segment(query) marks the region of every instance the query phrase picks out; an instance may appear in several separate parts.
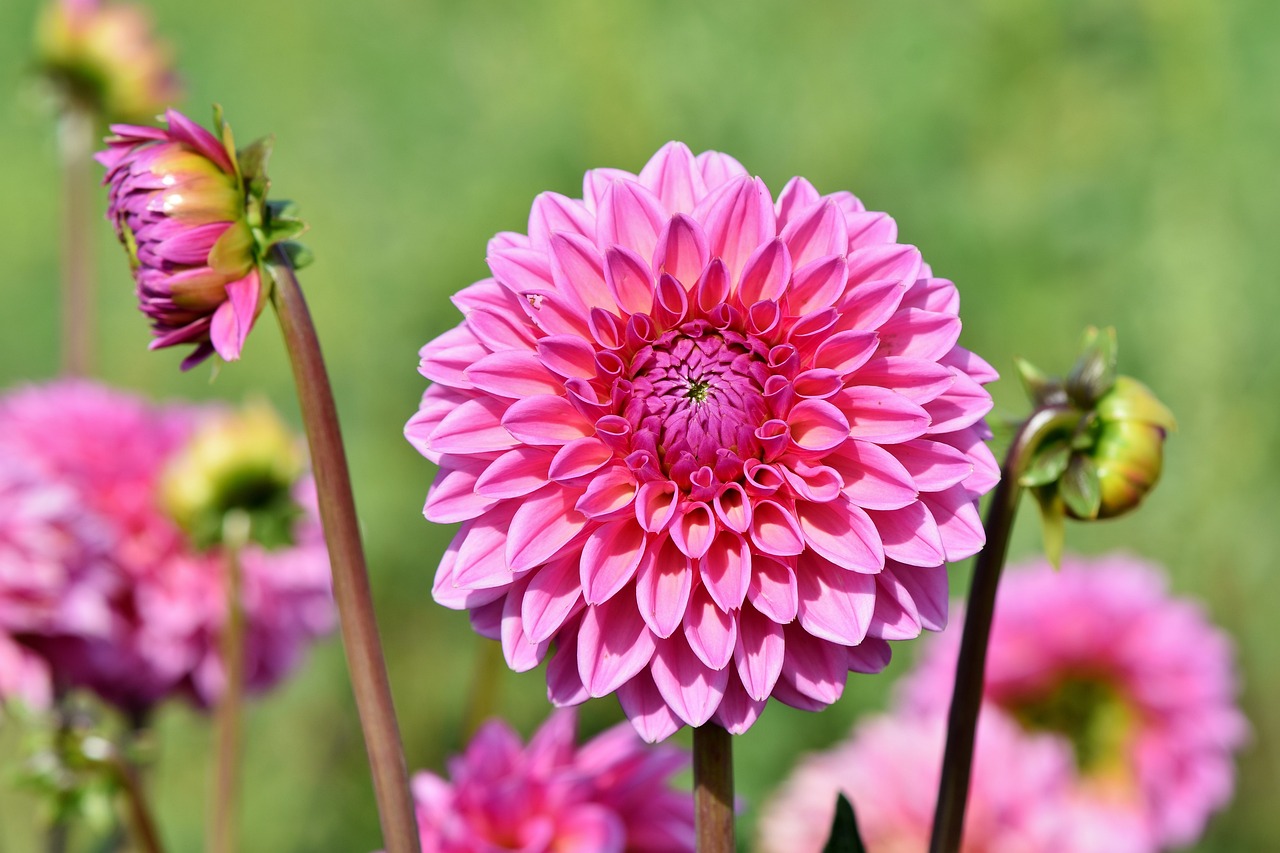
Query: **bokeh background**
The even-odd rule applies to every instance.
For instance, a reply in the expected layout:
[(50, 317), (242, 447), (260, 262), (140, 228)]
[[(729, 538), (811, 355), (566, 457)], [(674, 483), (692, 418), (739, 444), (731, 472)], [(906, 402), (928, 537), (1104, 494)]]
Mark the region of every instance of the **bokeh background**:
[[(187, 111), (204, 120), (211, 102), (221, 102), (241, 141), (275, 134), (274, 194), (301, 202), (318, 262), (302, 276), (334, 374), (410, 765), (437, 769), (458, 746), (471, 673), (487, 652), (460, 615), (430, 601), (431, 576), (452, 530), (427, 524), (419, 513), (433, 470), (400, 437), (425, 383), (415, 372), (417, 347), (459, 320), (447, 295), (485, 274), (485, 240), (497, 230), (523, 230), (530, 199), (545, 188), (576, 196), (584, 169), (605, 165), (636, 169), (669, 138), (732, 153), (776, 190), (798, 173), (825, 191), (852, 189), (871, 208), (889, 211), (935, 269), (961, 286), (965, 343), (1010, 376), (1015, 355), (1065, 370), (1086, 323), (1116, 325), (1124, 371), (1144, 378), (1174, 409), (1182, 427), (1169, 446), (1165, 482), (1136, 517), (1069, 530), (1069, 547), (1087, 554), (1120, 547), (1165, 563), (1177, 592), (1195, 597), (1236, 637), (1253, 740), (1241, 758), (1236, 803), (1215, 820), (1197, 851), (1280, 850), (1276, 737), (1280, 730), (1276, 556), (1280, 549), (1280, 348), (1275, 343), (1280, 304), (1275, 258), (1280, 212), (1280, 5), (1264, 0), (1215, 3), (1192, 0), (979, 0), (973, 3), (675, 2), (365, 0), (362, 4), (290, 0), (152, 1), (159, 30), (173, 43), (188, 87)], [(337, 639), (320, 646), (294, 680), (249, 711), (244, 821), (246, 851), (367, 851), (377, 846), (377, 822)], [(0, 1), (0, 387), (56, 375), (58, 171), (51, 113), (29, 74), (35, 0)], [(96, 371), (106, 381), (159, 396), (237, 399), (260, 389), (297, 423), (287, 363), (269, 315), (251, 338), (242, 363), (181, 375), (175, 350), (151, 355), (124, 259), (104, 221), (96, 230), (100, 302)], [(853, 676), (842, 703), (817, 716), (775, 705), (735, 747), (746, 840), (758, 805), (801, 753), (835, 742), (861, 712), (882, 708), (892, 679), (913, 656), (906, 645), (885, 677)], [(192, 710), (172, 706), (158, 717), (162, 747), (151, 785), (172, 851), (199, 849), (210, 729)], [(547, 714), (542, 675), (502, 672), (497, 685), (500, 711), (526, 734)], [(0, 786), (0, 852), (37, 850), (35, 800)], [(622, 718), (613, 699), (588, 704), (581, 725), (589, 733)], [(1034, 510), (1025, 506), (1013, 553), (1031, 556), (1039, 544)], [(994, 386), (998, 417), (1025, 411), (1015, 379)], [(19, 754), (12, 732), (0, 732), (0, 766)], [(957, 593), (967, 588), (967, 564), (953, 571)]]

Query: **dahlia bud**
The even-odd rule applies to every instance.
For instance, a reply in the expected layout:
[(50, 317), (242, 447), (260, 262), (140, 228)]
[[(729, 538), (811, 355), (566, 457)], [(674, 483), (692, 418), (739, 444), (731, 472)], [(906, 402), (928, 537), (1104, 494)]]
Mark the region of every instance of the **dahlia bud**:
[(151, 320), (155, 336), (151, 349), (192, 343), (197, 347), (182, 363), (186, 370), (216, 353), (225, 361), (238, 360), (251, 327), (269, 299), (271, 279), (260, 271), (267, 249), (304, 231), (288, 204), (269, 204), (265, 199), (268, 182), (265, 171), (271, 141), (263, 139), (238, 152), (219, 110), (215, 110), (216, 136), (176, 111), (166, 112), (167, 129), (115, 124), (107, 148), (96, 157), (108, 169), (103, 183), (109, 186), (108, 216), (130, 257), (141, 309)]
[(121, 3), (105, 4), (95, 0), (54, 0), (45, 7), (38, 20), (36, 38), (39, 61), (43, 71), (68, 100), (88, 108), (107, 120), (146, 120), (181, 98), (181, 90), (172, 68), (171, 50), (153, 35), (150, 18), (141, 7)]
[(1111, 389), (1099, 402), (1096, 409), (1099, 425), (1092, 453), (1100, 485), (1099, 518), (1107, 518), (1122, 514), (1137, 505), (1158, 480), (1162, 469), (1163, 447), (1166, 436), (1176, 425), (1172, 415), (1145, 385), (1127, 376), (1119, 376)]
[(161, 480), (161, 503), (178, 524), (187, 531), (196, 547), (205, 548), (220, 543), (227, 514), (238, 510), (248, 517), (250, 524), (249, 538), (269, 548), (293, 544), (293, 526), (303, 513), (293, 496), (295, 486), (304, 473), (306, 459), (299, 443), (269, 406), (256, 402), (237, 412), (228, 412), (210, 419), (168, 465)]

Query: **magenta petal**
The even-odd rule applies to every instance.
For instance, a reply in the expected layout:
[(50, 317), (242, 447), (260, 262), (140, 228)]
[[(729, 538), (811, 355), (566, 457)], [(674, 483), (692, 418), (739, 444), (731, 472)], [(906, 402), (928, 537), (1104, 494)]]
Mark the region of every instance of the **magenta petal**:
[(796, 623), (784, 627), (785, 651), (783, 678), (792, 685), (797, 692), (824, 705), (830, 705), (839, 699), (843, 692), (848, 670), (845, 647), (810, 635)]
[(761, 500), (754, 505), (751, 529), (751, 540), (761, 552), (777, 556), (789, 556), (799, 554), (804, 548), (804, 539), (798, 522), (793, 514), (779, 503), (768, 500)]
[(796, 572), (798, 588), (798, 622), (809, 634), (847, 646), (857, 645), (865, 637), (873, 615), (876, 597), (875, 576), (848, 571), (813, 554), (807, 553), (800, 557)]
[(838, 566), (858, 572), (875, 574), (883, 569), (885, 557), (879, 533), (865, 511), (854, 505), (845, 497), (829, 503), (797, 502), (797, 516), (806, 544), (820, 555)]
[(925, 361), (935, 361), (950, 350), (955, 344), (959, 336), (961, 324), (959, 318), (952, 314), (930, 312), (913, 308), (901, 309), (879, 328), (882, 355), (908, 357)]
[(625, 853), (626, 831), (618, 814), (602, 805), (588, 803), (564, 808), (555, 828), (554, 848), (557, 853)]
[[(730, 677), (726, 686), (724, 694), (713, 718), (720, 725), (733, 735), (745, 733), (756, 721), (766, 705), (766, 700), (756, 700), (749, 696), (745, 689), (737, 679)], [(661, 849), (672, 849), (668, 846)]]
[(691, 649), (704, 664), (714, 670), (720, 670), (727, 666), (732, 657), (737, 640), (737, 624), (734, 615), (718, 606), (707, 592), (705, 587), (698, 587), (693, 592), (684, 624), (684, 635)]
[(654, 656), (655, 640), (640, 616), (632, 596), (617, 596), (602, 604), (586, 607), (578, 635), (577, 657), (579, 674), (589, 694), (594, 697), (600, 697), (613, 692), (643, 669)]
[(671, 536), (678, 548), (687, 556), (694, 559), (700, 559), (711, 546), (716, 530), (716, 525), (710, 508), (704, 503), (698, 502), (683, 506), (671, 529)]
[(923, 404), (933, 400), (948, 391), (955, 382), (955, 374), (951, 369), (933, 362), (898, 356), (876, 356), (857, 371), (856, 380), (858, 384), (876, 386), (893, 390), (915, 403)]
[(502, 426), (516, 439), (527, 444), (548, 446), (563, 445), (573, 440), (594, 435), (594, 426), (588, 421), (563, 397), (548, 395), (539, 395), (518, 400), (510, 406), (502, 417)]
[(889, 511), (869, 511), (870, 516), (881, 536), (886, 557), (911, 566), (931, 567), (941, 565), (946, 557), (939, 529), (931, 513), (921, 501), (916, 501), (906, 507)]
[(584, 598), (590, 606), (610, 600), (634, 575), (644, 555), (647, 537), (645, 532), (634, 519), (625, 518), (596, 528), (588, 537), (583, 547), (580, 572)]
[(617, 695), (624, 712), (641, 738), (650, 744), (664, 740), (684, 725), (668, 705), (648, 672), (641, 672), (618, 689)]
[(798, 586), (795, 573), (790, 566), (768, 557), (755, 555), (753, 559), (753, 571), (746, 598), (753, 607), (778, 624), (787, 624), (795, 619), (798, 611)]
[(677, 716), (690, 726), (700, 726), (710, 719), (721, 701), (731, 671), (728, 667), (718, 670), (708, 668), (690, 648), (683, 636), (677, 633), (670, 638), (659, 642), (650, 671), (660, 693)]
[(572, 199), (554, 192), (543, 192), (535, 198), (531, 208), (528, 224), (528, 235), (533, 246), (546, 246), (552, 234), (561, 233), (583, 236), (594, 236), (593, 219), (585, 206), (580, 200)]
[(955, 486), (937, 493), (922, 493), (921, 498), (937, 522), (948, 562), (954, 562), (975, 555), (985, 544), (985, 533), (976, 506), (976, 498), (962, 486)]
[(660, 532), (665, 529), (675, 517), (680, 496), (677, 485), (670, 481), (649, 481), (640, 486), (635, 499), (636, 517), (643, 528), (652, 533)]
[(974, 465), (964, 453), (948, 444), (922, 439), (891, 446), (890, 451), (906, 470), (920, 491), (937, 492), (963, 482), (974, 471)]
[(698, 199), (705, 195), (706, 190), (702, 175), (691, 151), (682, 142), (669, 142), (660, 149), (641, 170), (639, 177), (641, 184), (654, 193), (670, 214), (680, 214), (692, 211)]
[(461, 457), (450, 457), (441, 467), (439, 475), (429, 491), (424, 513), (427, 519), (437, 523), (452, 523), (469, 520), (480, 515), (495, 505), (499, 499), (479, 495), (476, 491), (477, 473), (484, 470), (484, 463)]
[(490, 398), (474, 398), (462, 403), (448, 413), (427, 439), (426, 443), (430, 450), (439, 453), (468, 454), (510, 450), (519, 443), (501, 423), (506, 409), (505, 403)]
[(868, 637), (859, 645), (848, 649), (848, 666), (850, 671), (865, 674), (875, 674), (884, 670), (888, 665), (891, 659), (891, 647), (884, 640), (873, 637)]
[(795, 266), (799, 268), (817, 259), (832, 256), (844, 256), (848, 250), (848, 235), (843, 216), (835, 205), (829, 201), (813, 205), (802, 215), (788, 222), (781, 235), (792, 255)]
[(871, 442), (851, 441), (823, 460), (838, 472), (842, 479), (844, 492), (854, 504), (867, 509), (897, 509), (916, 500), (918, 489), (908, 470), (897, 458), (884, 448)]
[(477, 389), (500, 396), (515, 399), (537, 395), (557, 395), (563, 392), (563, 380), (555, 376), (544, 367), (537, 355), (530, 352), (508, 351), (489, 354), (480, 359), (464, 372), (466, 379)]
[(836, 398), (839, 405), (848, 418), (852, 437), (886, 443), (906, 441), (923, 435), (928, 428), (930, 422), (928, 413), (918, 405), (892, 390), (868, 386), (857, 386), (848, 389)]
[(506, 588), (501, 586), (487, 589), (473, 590), (459, 588), (455, 582), (458, 550), (465, 536), (461, 531), (449, 546), (442, 558), (433, 581), (432, 596), (435, 601), (445, 607), (456, 610), (478, 607), (498, 599), (505, 595)]
[(613, 458), (613, 451), (596, 437), (574, 440), (559, 449), (552, 460), (547, 475), (556, 480), (571, 480), (597, 471)]
[(738, 281), (747, 260), (756, 249), (776, 236), (776, 221), (769, 191), (762, 181), (743, 175), (726, 185), (707, 212), (704, 220), (710, 254), (723, 260), (731, 281)]
[(623, 515), (632, 506), (637, 494), (637, 485), (634, 477), (624, 466), (616, 465), (603, 472), (598, 472), (591, 478), (586, 490), (576, 504), (579, 511), (594, 519), (611, 519)]
[(911, 598), (922, 626), (928, 630), (943, 631), (947, 624), (948, 598), (948, 578), (945, 566), (939, 566), (920, 568), (892, 566), (892, 572), (901, 590)]
[(659, 237), (653, 267), (655, 275), (666, 273), (674, 277), (686, 290), (693, 289), (709, 259), (706, 237), (698, 223), (685, 215), (676, 215), (667, 223)]
[(521, 617), (526, 635), (535, 643), (550, 639), (578, 609), (582, 600), (579, 568), (576, 554), (552, 561), (536, 572), (532, 572), (521, 603)]
[(259, 277), (255, 269), (246, 277), (227, 284), (225, 288), (228, 299), (215, 310), (210, 330), (210, 338), (216, 352), (224, 361), (233, 361), (238, 359), (257, 314), (261, 290)]
[(605, 280), (614, 302), (626, 314), (647, 314), (652, 311), (655, 286), (649, 263), (636, 253), (626, 248), (614, 246), (607, 250), (605, 264)]
[(668, 217), (668, 212), (664, 211), (662, 204), (653, 194), (638, 183), (626, 180), (619, 180), (611, 184), (601, 202), (597, 224), (597, 243), (602, 249), (617, 245), (631, 250), (642, 258), (652, 259), (658, 236)]
[(739, 615), (737, 644), (733, 655), (738, 675), (748, 696), (762, 702), (768, 698), (782, 670), (784, 659), (784, 632), (781, 625), (750, 607), (744, 607)]
[(876, 577), (878, 589), (872, 627), (868, 633), (884, 640), (909, 640), (919, 636), (924, 627), (910, 590), (900, 580), (904, 572), (891, 568)]
[(751, 574), (752, 555), (743, 537), (728, 531), (724, 531), (718, 534), (699, 564), (703, 587), (722, 610), (728, 611), (740, 608), (745, 598)]
[[(202, 155), (216, 164), (227, 174), (233, 174), (235, 169), (226, 150), (218, 139), (211, 133), (176, 110), (168, 109), (165, 113), (165, 119), (169, 129), (169, 134), (174, 140), (188, 144)], [(146, 138), (156, 138), (149, 133)]]
[(538, 340), (537, 345), (538, 356), (544, 365), (556, 373), (566, 378), (580, 378), (591, 379), (596, 376), (595, 350), (581, 338), (573, 335), (551, 335)]
[(508, 451), (489, 463), (474, 485), (477, 495), (492, 498), (509, 498), (522, 497), (547, 485), (549, 477), (548, 470), (553, 458), (551, 453), (541, 448), (521, 446)]
[(588, 519), (574, 508), (579, 493), (556, 484), (550, 484), (520, 502), (510, 522), (510, 529), (505, 545), (505, 557), (512, 571), (521, 572), (535, 567), (554, 557), (585, 528)]
[(851, 251), (848, 256), (849, 280), (851, 286), (873, 281), (891, 281), (904, 282), (909, 286), (918, 278), (922, 262), (919, 250), (912, 246), (889, 243), (869, 246)]
[(524, 672), (536, 667), (547, 653), (551, 641), (546, 640), (536, 643), (530, 640), (526, 633), (521, 616), (522, 602), (528, 582), (527, 577), (516, 581), (505, 599), (501, 620), (501, 643), (507, 664), (514, 672)]
[(578, 672), (577, 655), (576, 630), (567, 629), (557, 639), (557, 648), (547, 666), (547, 693), (549, 701), (558, 707), (562, 707), (580, 704), (590, 698)]
[(797, 268), (793, 274), (793, 280), (785, 295), (786, 303), (791, 314), (802, 316), (829, 308), (840, 298), (847, 286), (847, 264), (843, 255), (834, 255), (820, 258)]
[(822, 452), (830, 450), (844, 443), (850, 437), (850, 425), (844, 414), (835, 406), (825, 400), (813, 399), (803, 399), (792, 408), (786, 419), (790, 427), (791, 440), (803, 451)]
[(738, 288), (738, 297), (743, 305), (750, 306), (762, 301), (776, 301), (782, 296), (791, 280), (792, 260), (786, 246), (781, 239), (775, 239), (762, 245), (751, 254), (745, 263)]
[(669, 637), (680, 625), (685, 616), (693, 584), (693, 569), (688, 558), (680, 552), (669, 538), (663, 538), (661, 545), (655, 547), (651, 544), (646, 550), (636, 574), (637, 605), (650, 630), (659, 638)]

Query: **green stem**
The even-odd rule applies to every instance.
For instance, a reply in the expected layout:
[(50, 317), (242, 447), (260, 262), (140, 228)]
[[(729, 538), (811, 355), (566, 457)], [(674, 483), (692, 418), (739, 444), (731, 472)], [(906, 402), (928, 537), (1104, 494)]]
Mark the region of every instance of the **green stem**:
[(693, 762), (696, 838), (696, 853), (735, 853), (733, 794), (732, 737), (722, 726), (710, 722), (694, 729), (693, 740)]
[(1001, 471), (1001, 479), (992, 496), (984, 526), (988, 541), (976, 560), (967, 606), (948, 719), (947, 738), (929, 853), (956, 853), (960, 846), (971, 773), (975, 734), (984, 687), (985, 663), (998, 585), (1007, 555), (1009, 541), (1022, 489), (1018, 482), (1043, 440), (1052, 433), (1073, 428), (1080, 418), (1079, 411), (1066, 406), (1052, 406), (1035, 410), (1021, 426), (1008, 450)]
[(144, 853), (165, 853), (157, 828), (146, 799), (141, 779), (135, 767), (121, 755), (115, 753), (112, 757), (111, 763), (118, 780), (127, 805), (133, 834), (140, 850)]
[(312, 458), (322, 523), (331, 561), (334, 592), (351, 681), (367, 750), (387, 853), (420, 853), (419, 839), (400, 735), (376, 622), (365, 559), (336, 408), (317, 335), (298, 281), (286, 253), (278, 246), (271, 251), (271, 268), (276, 282), (272, 296), (291, 362)]
[(58, 131), (63, 183), (62, 236), (62, 302), (61, 365), (64, 375), (85, 376), (89, 371), (93, 350), (94, 292), (91, 268), (91, 219), (94, 206), (91, 156), (95, 143), (96, 118), (92, 110), (70, 99), (61, 113)]
[(226, 573), (226, 620), (221, 639), (221, 654), (226, 684), (216, 712), (216, 758), (211, 818), (207, 834), (207, 847), (210, 853), (234, 853), (237, 847), (244, 677), (244, 612), (242, 602), (242, 575), (241, 554), (249, 538), (250, 520), (243, 510), (233, 510), (224, 518), (222, 544)]

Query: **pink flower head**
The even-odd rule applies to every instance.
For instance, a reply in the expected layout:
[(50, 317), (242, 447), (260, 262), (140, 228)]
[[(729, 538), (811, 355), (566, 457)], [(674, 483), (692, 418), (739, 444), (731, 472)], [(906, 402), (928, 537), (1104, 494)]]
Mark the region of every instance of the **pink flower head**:
[(47, 708), (51, 701), (52, 687), (48, 666), (33, 652), (15, 641), (0, 630), (0, 720), (2, 720), (4, 703), (15, 701), (33, 709)]
[[(928, 849), (945, 734), (943, 717), (879, 716), (859, 724), (852, 738), (825, 752), (805, 758), (762, 812), (759, 828), (761, 853), (818, 853), (824, 848), (832, 823), (837, 793), (844, 793), (853, 805), (861, 834), (869, 853), (921, 853)], [(984, 713), (978, 729), (976, 758), (961, 853), (1085, 853), (1089, 849), (1121, 853), (1125, 847), (1072, 848), (1063, 846), (1073, 834), (1071, 812), (1067, 805), (1072, 761), (1069, 748), (1052, 737), (1025, 735), (1013, 721), (997, 713)]]
[[(1043, 562), (1012, 569), (1001, 583), (988, 657), (984, 708), (1004, 711), (1031, 730), (1057, 734), (1074, 748), (1077, 797), (1094, 831), (1104, 838), (1107, 824), (1139, 823), (1144, 844), (1133, 849), (1151, 851), (1190, 844), (1200, 835), (1210, 814), (1225, 805), (1233, 794), (1233, 753), (1247, 737), (1247, 724), (1236, 704), (1237, 685), (1230, 642), (1194, 602), (1170, 596), (1161, 569), (1127, 556), (1109, 556), (1091, 561), (1067, 557), (1059, 573)], [(913, 709), (945, 714), (960, 636), (953, 630), (928, 647), (919, 669), (904, 684), (904, 700)]]
[(108, 217), (130, 254), (140, 307), (151, 320), (154, 332), (153, 349), (193, 343), (197, 348), (182, 362), (185, 370), (216, 353), (227, 362), (238, 359), (251, 327), (268, 300), (269, 292), (258, 269), (248, 209), (251, 202), (229, 130), (223, 124), (221, 140), (174, 109), (166, 112), (167, 129), (115, 124), (107, 149), (95, 156), (107, 169), (104, 183), (109, 186)]
[(974, 503), (996, 480), (998, 469), (984, 443), (992, 369), (956, 343), (960, 328), (956, 287), (932, 275), (915, 248), (897, 243), (895, 222), (844, 192), (821, 196), (805, 179), (792, 179), (775, 202), (766, 186), (730, 157), (670, 143), (636, 175), (607, 168), (586, 174), (583, 200), (545, 192), (534, 201), (527, 234), (502, 233), (489, 242), (490, 277), (453, 297), (466, 319), (421, 350), (421, 373), (434, 382), (405, 431), (410, 442), (441, 468), (424, 510), (430, 521), (463, 523), (436, 575), (433, 595), (444, 606), (469, 609), (478, 632), (501, 640), (511, 668), (529, 670), (555, 648), (548, 670), (549, 696), (560, 706), (615, 692), (638, 731), (651, 741), (712, 718), (735, 733), (749, 728), (771, 696), (801, 708), (818, 710), (840, 697), (848, 671), (877, 672), (889, 659), (887, 640), (907, 639), (946, 622), (946, 562), (974, 554), (985, 541)]
[(449, 780), (424, 771), (412, 779), (423, 853), (680, 853), (694, 850), (693, 802), (691, 794), (670, 789), (670, 778), (688, 765), (688, 755), (676, 748), (644, 746), (627, 725), (615, 727), (577, 749), (574, 744), (575, 714), (563, 709), (554, 713), (524, 748), (515, 732), (498, 719), (488, 722), (475, 735), (465, 753), (449, 762)]
[[(167, 464), (203, 422), (218, 416), (220, 409), (187, 405), (155, 406), (121, 392), (86, 382), (62, 382), (14, 391), (0, 401), (0, 470), (18, 458), (37, 471), (47, 488), (70, 489), (87, 520), (81, 528), (105, 534), (110, 544), (108, 574), (69, 571), (51, 576), (48, 596), (81, 603), (75, 610), (103, 615), (99, 621), (55, 619), (23, 626), (15, 635), (44, 656), (59, 679), (95, 690), (107, 700), (129, 710), (142, 710), (172, 695), (183, 693), (201, 705), (214, 704), (224, 685), (219, 640), (226, 613), (225, 561), (221, 552), (199, 552), (160, 506), (161, 478)], [(246, 620), (246, 677), (250, 689), (266, 689), (289, 673), (312, 640), (331, 629), (333, 618), (327, 561), (309, 480), (297, 485), (298, 501), (305, 511), (295, 528), (293, 547), (269, 551), (251, 545), (243, 554), (243, 604)]]

